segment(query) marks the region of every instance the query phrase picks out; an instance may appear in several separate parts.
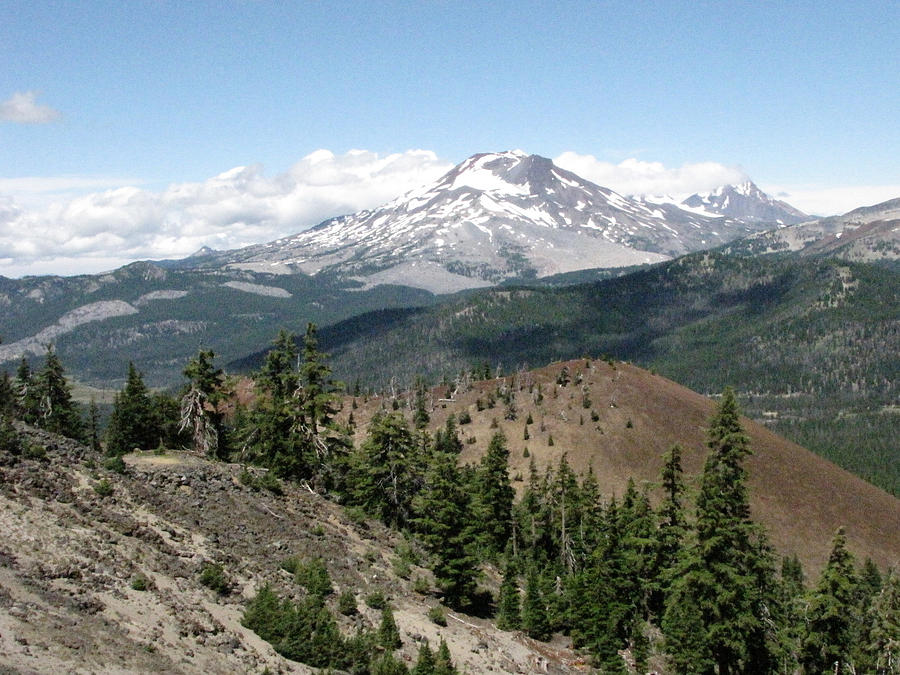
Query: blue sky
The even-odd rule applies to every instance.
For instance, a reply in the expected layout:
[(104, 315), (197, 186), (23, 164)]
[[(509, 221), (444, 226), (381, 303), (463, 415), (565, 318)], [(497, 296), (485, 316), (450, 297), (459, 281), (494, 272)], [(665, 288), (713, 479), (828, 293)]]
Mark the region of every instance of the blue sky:
[[(224, 2), (4, 0), (0, 14), (0, 274), (100, 268), (130, 256), (179, 255), (198, 242), (229, 246), (301, 229), (343, 209), (374, 206), (475, 153), (516, 148), (555, 158), (577, 156), (576, 165), (618, 189), (635, 188), (634, 181), (616, 181), (620, 165), (648, 178), (648, 188), (689, 185), (651, 179), (696, 176), (700, 184), (741, 172), (806, 211), (828, 214), (900, 195), (900, 3), (896, 2), (486, 2), (267, 2), (260, 0)], [(253, 184), (258, 201), (288, 180), (305, 187), (265, 213), (240, 204), (242, 185)], [(225, 189), (235, 206), (226, 218), (209, 217), (214, 192)], [(194, 234), (180, 238), (171, 228), (154, 232), (154, 219), (171, 221)], [(35, 236), (22, 242), (23, 223)]]

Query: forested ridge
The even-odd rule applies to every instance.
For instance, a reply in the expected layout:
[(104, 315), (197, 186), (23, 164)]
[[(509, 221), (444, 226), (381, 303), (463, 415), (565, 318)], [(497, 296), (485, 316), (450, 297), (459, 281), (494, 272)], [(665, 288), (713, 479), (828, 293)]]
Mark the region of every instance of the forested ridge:
[[(477, 462), (463, 463), (471, 420), (450, 414), (438, 429), (429, 425), (439, 408), (435, 391), (419, 379), (408, 392), (377, 392), (336, 382), (312, 324), (300, 340), (282, 331), (248, 387), (221, 371), (211, 350), (201, 350), (184, 368), (186, 383), (178, 396), (149, 393), (138, 370), (131, 366), (105, 431), (99, 428), (96, 411), (81, 412), (72, 400), (59, 358), (48, 348), (44, 366), (33, 373), (25, 362), (14, 377), (4, 376), (0, 390), (0, 442), (11, 457), (37, 452), (24, 442), (12, 418), (81, 439), (106, 453), (111, 468), (129, 451), (186, 447), (211, 460), (243, 462), (242, 482), (277, 493), (287, 481), (329, 497), (358, 518), (374, 518), (407, 535), (414, 545), (398, 561), (419, 555), (430, 570), (444, 607), (491, 618), (500, 630), (520, 630), (537, 641), (565, 634), (599, 672), (750, 673), (897, 672), (900, 581), (895, 571), (853, 558), (842, 530), (833, 533), (830, 557), (816, 578), (807, 579), (796, 555), (779, 559), (764, 528), (751, 515), (746, 462), (753, 450), (739, 415), (735, 391), (726, 388), (706, 426), (706, 459), (698, 476), (685, 475), (681, 445), (668, 447), (656, 484), (630, 482), (621, 494), (602, 494), (594, 471), (574, 472), (565, 455), (541, 468), (531, 456), (527, 476), (510, 476), (509, 440), (496, 420)], [(383, 613), (380, 627), (342, 636), (334, 617), (355, 611), (347, 597), (332, 597), (327, 560), (285, 559), (282, 565), (296, 580), (295, 599), (264, 586), (245, 608), (244, 622), (285, 656), (317, 666), (367, 673), (403, 673), (409, 669), (392, 655), (400, 640), (387, 599), (370, 599)], [(602, 420), (581, 372), (564, 366), (546, 389), (524, 372), (514, 379), (496, 378), (476, 406), (554, 446), (543, 417), (523, 417), (525, 397), (536, 404), (569, 396), (583, 424)], [(425, 644), (412, 673), (454, 673), (453, 659), (445, 643), (432, 649)], [(443, 393), (450, 398), (473, 387), (477, 373), (464, 373)], [(210, 568), (200, 580), (211, 588), (228, 586), (221, 570)], [(364, 430), (355, 428), (363, 405), (377, 404)], [(499, 586), (489, 581), (491, 569), (500, 572)]]
[[(426, 309), (377, 312), (323, 328), (322, 344), (333, 356), (336, 372), (349, 380), (360, 376), (365, 386), (385, 387), (392, 378), (408, 383), (419, 373), (436, 382), (482, 363), (511, 370), (589, 355), (607, 355), (650, 368), (694, 390), (711, 395), (733, 385), (747, 414), (770, 425), (773, 429), (897, 495), (900, 490), (900, 468), (893, 453), (900, 377), (900, 275), (884, 267), (831, 260), (783, 258), (743, 258), (715, 252), (688, 255), (666, 264), (598, 282), (558, 288), (509, 288), (481, 291)], [(261, 356), (240, 362), (243, 367), (258, 367)]]

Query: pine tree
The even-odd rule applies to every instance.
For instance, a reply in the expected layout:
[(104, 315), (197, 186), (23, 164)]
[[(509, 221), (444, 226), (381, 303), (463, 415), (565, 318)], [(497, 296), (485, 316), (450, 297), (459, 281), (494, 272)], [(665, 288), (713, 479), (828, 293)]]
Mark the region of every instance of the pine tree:
[(4, 370), (0, 375), (0, 414), (8, 414), (13, 411), (15, 402), (15, 396), (13, 384), (8, 373)]
[(392, 654), (386, 652), (374, 658), (367, 672), (371, 675), (405, 675), (409, 672), (404, 664), (396, 659)]
[(311, 471), (309, 466), (310, 458), (296, 430), (296, 413), (295, 396), (299, 388), (298, 356), (294, 334), (281, 330), (266, 355), (264, 364), (255, 378), (256, 398), (254, 406), (242, 420), (241, 434), (244, 439), (244, 451), (250, 460), (261, 463), (272, 471), (277, 477), (298, 479), (310, 477)]
[(83, 423), (76, 403), (72, 400), (71, 390), (65, 376), (63, 367), (51, 344), (47, 346), (44, 366), (34, 379), (33, 386), (37, 401), (37, 424), (46, 430), (79, 440), (83, 437)]
[(299, 398), (300, 424), (312, 437), (317, 438), (321, 432), (330, 427), (333, 417), (337, 412), (338, 393), (344, 386), (331, 378), (331, 369), (327, 364), (328, 354), (319, 351), (316, 325), (309, 322), (303, 340), (302, 361), (299, 373), (300, 394)]
[(846, 547), (846, 538), (842, 527), (834, 537), (828, 562), (811, 597), (807, 613), (807, 630), (802, 646), (801, 661), (807, 673), (821, 673), (825, 672), (844, 673), (854, 672), (852, 668), (852, 651), (859, 637), (859, 619), (856, 600), (858, 588), (853, 556)]
[(526, 589), (521, 614), (521, 622), (523, 630), (533, 639), (544, 641), (549, 640), (552, 634), (550, 628), (545, 601), (540, 586), (537, 572), (532, 567), (527, 576)]
[(150, 450), (158, 445), (160, 438), (151, 399), (140, 372), (134, 367), (133, 363), (129, 363), (127, 379), (124, 389), (115, 396), (113, 409), (107, 428), (107, 453), (111, 455), (123, 455), (135, 449)]
[(423, 379), (417, 375), (414, 388), (415, 396), (413, 422), (415, 428), (421, 430), (425, 429), (430, 421), (430, 417), (427, 410), (426, 399), (426, 388)]
[(873, 600), (870, 610), (870, 621), (865, 643), (865, 651), (869, 666), (875, 672), (893, 675), (900, 672), (900, 572), (892, 569), (883, 581), (880, 591)]
[(405, 527), (411, 519), (413, 497), (422, 488), (422, 477), (417, 472), (419, 448), (415, 437), (401, 413), (384, 414), (379, 412), (371, 421), (366, 438), (354, 455), (348, 478), (348, 488), (350, 500), (388, 525), (399, 528)]
[(410, 675), (434, 675), (435, 663), (435, 656), (426, 640), (421, 645), (419, 650), (416, 664)]
[(398, 627), (393, 616), (392, 608), (387, 603), (382, 610), (380, 623), (377, 634), (378, 644), (388, 652), (398, 649), (402, 644)]
[(101, 449), (100, 434), (100, 414), (97, 406), (95, 400), (91, 397), (88, 413), (88, 427), (87, 440), (92, 450), (98, 453)]
[(508, 552), (508, 559), (499, 592), (497, 620), (497, 628), (501, 630), (518, 630), (521, 626), (521, 603), (517, 571), (514, 561), (510, 560), (510, 552)]
[(0, 451), (8, 453), (12, 455), (18, 455), (21, 451), (21, 440), (19, 434), (14, 427), (11, 419), (4, 413), (0, 413)]
[(651, 589), (650, 608), (657, 616), (661, 616), (664, 606), (664, 599), (671, 583), (674, 568), (684, 541), (686, 526), (682, 497), (684, 493), (683, 471), (681, 461), (682, 448), (676, 443), (664, 456), (664, 463), (661, 475), (663, 494), (663, 500), (658, 512), (658, 525), (656, 533), (657, 547), (657, 559), (655, 563), (656, 575)]
[(23, 356), (18, 367), (14, 384), (14, 392), (15, 400), (14, 404), (15, 416), (29, 424), (36, 424), (39, 416), (39, 399), (35, 379), (28, 362)]
[(181, 403), (181, 430), (190, 430), (192, 450), (200, 454), (215, 457), (221, 457), (227, 448), (224, 436), (223, 416), (217, 407), (223, 398), (222, 387), (224, 376), (221, 369), (214, 367), (215, 352), (201, 349), (196, 356), (190, 360), (183, 372), (189, 383)]
[(502, 432), (496, 432), (492, 438), (478, 469), (475, 488), (476, 492), (475, 514), (481, 524), (486, 548), (491, 555), (499, 555), (505, 548), (511, 534), (513, 501), (514, 493), (509, 476), (508, 464), (509, 454), (506, 443), (506, 439)]
[(751, 522), (743, 461), (750, 453), (749, 441), (741, 425), (736, 399), (732, 389), (726, 389), (708, 430), (710, 452), (704, 468), (697, 504), (696, 540), (680, 554), (670, 589), (662, 624), (668, 651), (677, 671), (730, 675), (743, 672), (768, 672), (772, 655), (772, 645), (764, 618), (767, 612), (765, 602), (772, 602), (774, 584), (762, 534)]
[(434, 675), (459, 675), (452, 661), (448, 646), (442, 637), (435, 659)]
[(415, 514), (413, 525), (432, 557), (432, 571), (448, 605), (457, 608), (465, 605), (474, 594), (478, 572), (473, 527), (473, 520), (469, 498), (456, 463), (456, 453), (444, 452), (435, 449), (424, 476), (424, 483), (412, 503)]

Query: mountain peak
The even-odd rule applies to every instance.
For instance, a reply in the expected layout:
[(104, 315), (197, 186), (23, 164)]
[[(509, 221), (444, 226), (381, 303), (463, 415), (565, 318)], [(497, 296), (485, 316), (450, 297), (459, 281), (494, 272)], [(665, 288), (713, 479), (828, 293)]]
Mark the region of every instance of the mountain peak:
[[(270, 244), (253, 247), (228, 255), (228, 262), (244, 269), (316, 274), (325, 271), (353, 277), (369, 284), (400, 284), (442, 293), (495, 284), (507, 279), (538, 277), (598, 267), (619, 267), (657, 262), (672, 256), (725, 243), (756, 231), (757, 227), (706, 208), (691, 209), (674, 204), (631, 199), (556, 166), (551, 159), (518, 150), (473, 154), (433, 183), (418, 188), (377, 209), (331, 219), (311, 229)], [(725, 203), (746, 198), (730, 190), (723, 199)]]
[(777, 223), (783, 225), (793, 224), (807, 220), (807, 215), (787, 203), (774, 199), (761, 190), (753, 181), (748, 178), (740, 183), (723, 185), (710, 192), (694, 194), (683, 201), (681, 205), (694, 209), (701, 209), (711, 215), (723, 215), (754, 223)]

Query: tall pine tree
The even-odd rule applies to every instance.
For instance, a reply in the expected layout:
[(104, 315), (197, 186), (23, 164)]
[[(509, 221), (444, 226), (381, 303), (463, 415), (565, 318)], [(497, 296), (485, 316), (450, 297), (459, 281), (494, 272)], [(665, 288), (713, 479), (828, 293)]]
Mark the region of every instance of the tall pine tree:
[(502, 432), (496, 432), (492, 438), (478, 468), (476, 480), (475, 514), (481, 524), (485, 546), (490, 555), (497, 556), (504, 551), (511, 534), (514, 492), (509, 478), (508, 465), (509, 453), (506, 443), (506, 439)]
[(47, 346), (44, 366), (34, 379), (33, 384), (34, 393), (37, 401), (37, 415), (36, 424), (49, 431), (80, 440), (83, 436), (83, 422), (77, 405), (72, 398), (70, 386), (66, 378), (62, 364), (51, 344)]
[(855, 672), (853, 665), (852, 652), (859, 639), (859, 619), (856, 602), (858, 581), (855, 570), (854, 558), (846, 546), (846, 538), (842, 527), (835, 535), (829, 559), (811, 596), (807, 613), (807, 629), (801, 652), (801, 661), (806, 672), (818, 674), (826, 672), (838, 674)]
[(769, 612), (764, 603), (772, 600), (769, 592), (771, 569), (765, 559), (762, 535), (751, 521), (743, 461), (751, 452), (748, 439), (743, 429), (734, 392), (726, 388), (708, 430), (709, 455), (704, 468), (696, 509), (696, 539), (681, 553), (669, 595), (662, 625), (669, 654), (678, 672), (725, 675), (769, 671), (771, 655), (765, 618)]
[(140, 372), (135, 368), (133, 363), (129, 363), (127, 379), (124, 389), (116, 395), (113, 408), (107, 428), (107, 453), (111, 455), (122, 455), (135, 449), (148, 450), (157, 446), (160, 439), (151, 399)]

